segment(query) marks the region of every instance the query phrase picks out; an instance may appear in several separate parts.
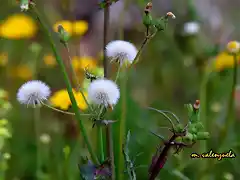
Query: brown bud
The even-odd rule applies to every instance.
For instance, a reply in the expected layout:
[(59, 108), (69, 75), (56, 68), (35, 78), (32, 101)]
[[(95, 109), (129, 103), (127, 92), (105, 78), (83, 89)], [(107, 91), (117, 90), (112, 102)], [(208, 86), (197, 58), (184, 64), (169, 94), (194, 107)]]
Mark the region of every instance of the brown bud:
[(148, 2), (146, 6), (144, 11), (145, 13), (149, 13), (152, 9), (152, 2)]
[(196, 100), (194, 105), (193, 106), (195, 110), (198, 110), (200, 107), (200, 100)]

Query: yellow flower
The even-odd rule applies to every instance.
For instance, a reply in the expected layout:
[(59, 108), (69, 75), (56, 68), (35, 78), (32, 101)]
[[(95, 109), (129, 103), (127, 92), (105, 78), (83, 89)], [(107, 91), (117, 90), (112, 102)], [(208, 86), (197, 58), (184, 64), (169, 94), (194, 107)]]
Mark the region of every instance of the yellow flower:
[(56, 61), (55, 57), (53, 55), (49, 54), (50, 55), (45, 55), (43, 58), (45, 65), (49, 67), (53, 67), (57, 64)]
[(0, 36), (1, 36), (8, 39), (15, 39), (28, 38), (32, 38), (37, 32), (37, 27), (33, 19), (23, 14), (14, 14), (6, 19), (1, 25), (0, 23)]
[(8, 54), (6, 53), (1, 53), (0, 56), (0, 66), (5, 66), (8, 62)]
[[(218, 71), (220, 71), (226, 68), (232, 68), (234, 65), (234, 60), (233, 56), (227, 53), (227, 52), (223, 52), (221, 53), (216, 57), (215, 62), (215, 69)], [(238, 63), (240, 63), (240, 56), (238, 56)]]
[(239, 52), (240, 48), (240, 43), (236, 41), (230, 41), (227, 45), (227, 49), (229, 53), (234, 53), (234, 54)]
[(73, 67), (75, 70), (76, 71), (80, 70), (80, 69), (84, 70), (82, 69), (87, 68), (91, 69), (95, 68), (97, 64), (95, 60), (91, 57), (86, 56), (80, 57), (74, 56), (72, 59), (72, 63)]
[(73, 22), (65, 20), (61, 20), (63, 21), (56, 22), (53, 27), (54, 31), (57, 32), (58, 32), (58, 26), (61, 25), (62, 25), (66, 32), (68, 32), (70, 36), (77, 35), (83, 35), (88, 29), (88, 23), (85, 21), (80, 20), (78, 21)]
[[(53, 106), (58, 107), (63, 110), (67, 110), (71, 104), (71, 101), (68, 94), (67, 90), (63, 89), (64, 90), (60, 90), (53, 94), (54, 95), (50, 98), (50, 102), (51, 102)], [(76, 98), (77, 104), (80, 109), (84, 110), (88, 107), (87, 106), (80, 92), (75, 92), (77, 91), (73, 90), (74, 96)], [(85, 97), (86, 97), (86, 95), (88, 94), (84, 93)]]
[(17, 68), (15, 74), (16, 72), (17, 77), (18, 77), (25, 80), (31, 79), (33, 75), (33, 73), (29, 66), (25, 65), (19, 65)]
[(91, 69), (95, 68), (97, 64), (95, 59), (91, 58), (93, 57), (84, 56), (80, 58), (80, 68), (85, 69), (83, 68), (87, 68)]

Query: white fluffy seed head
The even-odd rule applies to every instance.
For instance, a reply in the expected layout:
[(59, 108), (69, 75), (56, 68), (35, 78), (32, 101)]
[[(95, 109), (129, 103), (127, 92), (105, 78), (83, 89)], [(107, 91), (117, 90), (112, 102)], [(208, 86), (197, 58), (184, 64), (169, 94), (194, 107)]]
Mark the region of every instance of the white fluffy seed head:
[(131, 64), (136, 56), (138, 51), (136, 47), (131, 43), (126, 41), (120, 40), (116, 40), (107, 44), (106, 49), (106, 53), (107, 57), (111, 58), (111, 61), (114, 61), (119, 63), (120, 65), (121, 66), (126, 63), (127, 64)]
[(29, 106), (29, 105), (33, 107), (40, 106), (44, 100), (47, 100), (51, 93), (49, 86), (45, 84), (45, 83), (38, 80), (33, 80), (27, 82), (20, 87), (17, 93), (17, 99), (19, 102), (20, 103)]
[(188, 22), (184, 24), (184, 34), (189, 35), (193, 35), (198, 33), (200, 29), (200, 26), (198, 22)]
[(106, 107), (108, 107), (117, 104), (118, 101), (120, 97), (120, 92), (118, 87), (116, 83), (110, 80), (104, 79), (97, 79), (90, 83), (89, 87), (88, 88), (88, 96), (90, 101), (95, 104), (99, 105), (103, 105)]

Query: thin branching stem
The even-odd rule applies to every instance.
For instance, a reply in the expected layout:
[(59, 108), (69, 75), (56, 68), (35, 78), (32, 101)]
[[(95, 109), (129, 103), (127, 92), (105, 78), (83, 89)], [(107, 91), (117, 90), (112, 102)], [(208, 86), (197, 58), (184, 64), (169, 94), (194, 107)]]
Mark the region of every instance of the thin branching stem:
[(170, 117), (166, 115), (163, 111), (150, 107), (147, 107), (147, 108), (158, 112), (164, 116), (172, 125), (173, 128), (175, 126)]
[(87, 146), (89, 152), (91, 156), (94, 163), (99, 164), (98, 158), (97, 157), (94, 152), (92, 148), (85, 128), (81, 119), (81, 117), (77, 103), (75, 98), (73, 92), (70, 80), (67, 73), (65, 66), (58, 50), (57, 49), (50, 31), (48, 29), (41, 17), (41, 16), (37, 9), (33, 6), (30, 7), (32, 7), (32, 11), (36, 17), (37, 20), (42, 27), (45, 34), (50, 44), (57, 61), (60, 67), (61, 73), (62, 71), (64, 81), (66, 85), (67, 89), (72, 105), (75, 112), (76, 119), (78, 120), (80, 129), (82, 131), (82, 135)]
[(74, 81), (76, 85), (76, 91), (79, 91), (81, 94), (84, 100), (91, 112), (94, 112), (85, 95), (84, 94), (84, 93), (80, 85), (80, 82), (74, 69), (72, 63), (72, 59), (70, 54), (70, 50), (68, 44), (66, 43), (65, 42), (64, 46), (66, 49), (68, 53), (69, 63), (70, 68), (73, 76), (74, 77)]
[[(105, 0), (106, 6), (104, 9), (104, 24), (103, 41), (104, 54), (103, 58), (104, 74), (105, 79), (106, 78), (108, 78), (108, 63), (106, 55), (106, 51), (105, 50), (107, 43), (108, 39), (109, 21), (109, 7), (111, 3), (109, 0)], [(115, 170), (114, 157), (112, 137), (112, 126), (110, 125), (109, 124), (106, 128), (106, 133), (107, 139), (106, 137), (107, 151), (108, 158), (109, 156), (111, 160), (111, 179), (114, 180), (115, 180)]]

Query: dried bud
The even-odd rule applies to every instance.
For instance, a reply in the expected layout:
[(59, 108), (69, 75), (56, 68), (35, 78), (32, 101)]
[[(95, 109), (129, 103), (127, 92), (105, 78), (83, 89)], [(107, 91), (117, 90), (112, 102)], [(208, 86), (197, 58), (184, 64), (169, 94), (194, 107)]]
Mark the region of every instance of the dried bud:
[(176, 19), (176, 17), (172, 12), (168, 12), (166, 15), (167, 17), (171, 17), (172, 19)]
[(200, 100), (196, 100), (194, 105), (193, 106), (195, 110), (198, 110), (200, 107)]
[(147, 15), (152, 9), (152, 3), (150, 2), (148, 3), (147, 4), (144, 11)]

